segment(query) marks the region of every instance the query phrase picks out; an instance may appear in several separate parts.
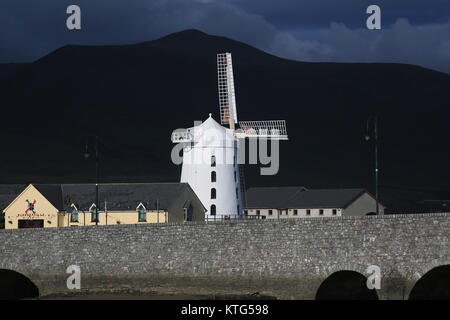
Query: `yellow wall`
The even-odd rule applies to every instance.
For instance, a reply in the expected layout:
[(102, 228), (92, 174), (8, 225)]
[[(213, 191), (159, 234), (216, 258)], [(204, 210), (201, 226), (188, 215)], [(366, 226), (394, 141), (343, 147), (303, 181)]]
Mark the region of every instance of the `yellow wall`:
[[(138, 222), (138, 211), (108, 211), (105, 215), (105, 211), (99, 211), (99, 221), (98, 225), (102, 225), (131, 224), (135, 224), (158, 223), (158, 213), (155, 211), (147, 212), (146, 217), (146, 222)], [(95, 222), (91, 222), (91, 212), (78, 211), (78, 222), (70, 222), (70, 214), (63, 212), (60, 218), (59, 226), (63, 227), (72, 226), (84, 226), (95, 225)], [(159, 223), (163, 223), (167, 222), (168, 213), (160, 210), (159, 213)]]
[[(70, 222), (70, 214), (63, 211), (59, 212), (31, 183), (5, 210), (5, 229), (17, 229), (19, 220), (43, 220), (43, 228), (54, 227), (81, 226), (85, 226), (96, 225), (91, 220), (91, 213), (79, 210), (78, 215), (78, 222)], [(168, 220), (168, 212), (160, 210), (159, 212), (153, 211), (146, 212), (146, 222), (138, 222), (138, 211), (115, 211), (99, 212), (99, 221), (98, 225), (135, 224), (158, 223), (166, 223)], [(30, 210), (27, 211), (29, 205), (27, 199), (30, 203), (34, 203), (34, 213)]]
[[(4, 210), (5, 214), (5, 229), (14, 229), (18, 228), (18, 220), (44, 220), (44, 227), (58, 227), (58, 210), (31, 184)], [(34, 209), (35, 214), (31, 210), (27, 210), (29, 206), (27, 200), (33, 204), (35, 200)]]

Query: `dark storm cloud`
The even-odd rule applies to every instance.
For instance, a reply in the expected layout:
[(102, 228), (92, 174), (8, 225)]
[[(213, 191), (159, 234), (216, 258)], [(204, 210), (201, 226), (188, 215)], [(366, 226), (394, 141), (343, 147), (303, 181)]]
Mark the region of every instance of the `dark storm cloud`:
[[(378, 1), (382, 11), (382, 30), (365, 30), (365, 9), (373, 1), (357, 0), (336, 1), (332, 0), (313, 1), (225, 0), (129, 0), (125, 1), (99, 0), (9, 0), (0, 2), (0, 62), (23, 61), (34, 60), (65, 44), (125, 44), (155, 39), (176, 31), (193, 28), (212, 34), (221, 35), (245, 42), (276, 55), (298, 60), (316, 61), (369, 62), (397, 62), (417, 64), (450, 73), (450, 1), (437, 0), (419, 1), (414, 0)], [(66, 27), (66, 8), (71, 4), (80, 5), (82, 12), (82, 31), (69, 31)]]
[(370, 5), (375, 4), (382, 7), (383, 21), (388, 24), (392, 24), (399, 18), (407, 18), (411, 23), (416, 24), (445, 22), (450, 20), (450, 1), (446, 0), (344, 0), (340, 1), (332, 0), (318, 0), (314, 1), (306, 0), (279, 0), (275, 1), (271, 0), (226, 0), (226, 2), (237, 5), (249, 12), (263, 15), (270, 22), (278, 26), (289, 26), (296, 25), (328, 27), (331, 21), (335, 22), (342, 23), (349, 27), (365, 27), (365, 9)]

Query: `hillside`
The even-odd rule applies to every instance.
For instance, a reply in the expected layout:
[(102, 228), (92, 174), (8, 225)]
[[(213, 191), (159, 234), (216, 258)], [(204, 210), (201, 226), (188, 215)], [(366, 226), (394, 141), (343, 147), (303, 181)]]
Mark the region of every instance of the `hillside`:
[(247, 185), (301, 185), (312, 188), (363, 187), (373, 192), (373, 147), (364, 141), (367, 117), (377, 114), (379, 118), (381, 198), (388, 206), (416, 206), (417, 200), (450, 198), (450, 171), (447, 164), (450, 156), (448, 125), (450, 118), (450, 75), (411, 65), (371, 63), (310, 63), (287, 60), (270, 55), (243, 43), (226, 38), (208, 35), (195, 30), (186, 30), (157, 40), (126, 46), (65, 46), (32, 63), (0, 66), (0, 93), (2, 109), (1, 133), (3, 150), (0, 160), (0, 183), (55, 182), (93, 182), (95, 171), (94, 162), (83, 158), (87, 136), (100, 135), (101, 175), (103, 181), (177, 181), (178, 168), (170, 162), (170, 134), (174, 129), (192, 126), (194, 120), (204, 120), (210, 112), (218, 119), (216, 67), (216, 53), (228, 51), (233, 54), (237, 107), (240, 120), (286, 119), (290, 141), (282, 142), (279, 174), (275, 176), (259, 176), (257, 166), (246, 167)]

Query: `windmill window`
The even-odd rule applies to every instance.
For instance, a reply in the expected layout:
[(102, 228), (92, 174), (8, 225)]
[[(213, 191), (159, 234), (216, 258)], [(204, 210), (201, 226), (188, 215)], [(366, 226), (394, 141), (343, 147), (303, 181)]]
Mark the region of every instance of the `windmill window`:
[(214, 205), (211, 205), (210, 210), (210, 215), (214, 215), (215, 217), (216, 213), (216, 205), (212, 204)]
[(216, 173), (217, 172), (213, 171), (211, 173), (211, 182), (216, 182)]
[(211, 190), (211, 199), (216, 199), (216, 190), (217, 189), (213, 188)]
[(214, 154), (211, 158), (211, 167), (216, 167), (216, 158)]

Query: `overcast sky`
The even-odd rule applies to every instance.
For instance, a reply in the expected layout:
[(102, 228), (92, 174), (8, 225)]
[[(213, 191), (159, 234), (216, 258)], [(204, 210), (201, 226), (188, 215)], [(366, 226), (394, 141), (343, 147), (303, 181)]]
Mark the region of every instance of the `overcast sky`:
[[(244, 0), (10, 0), (0, 0), (0, 62), (21, 62), (32, 61), (65, 44), (125, 44), (156, 39), (173, 32), (194, 28), (210, 34), (226, 36), (244, 42), (281, 57), (305, 61), (370, 62), (395, 62), (415, 64), (450, 73), (450, 0)], [(66, 9), (71, 3), (81, 7), (81, 31), (71, 31), (66, 28)], [(381, 9), (381, 30), (367, 30), (366, 25), (366, 7), (376, 3)]]

